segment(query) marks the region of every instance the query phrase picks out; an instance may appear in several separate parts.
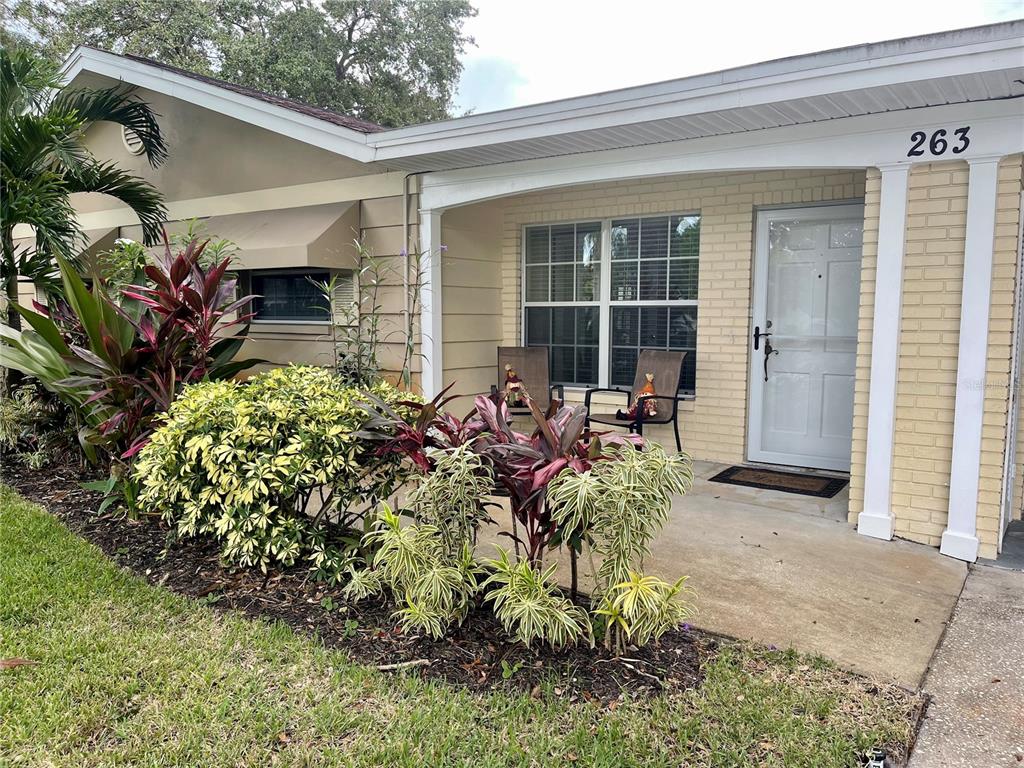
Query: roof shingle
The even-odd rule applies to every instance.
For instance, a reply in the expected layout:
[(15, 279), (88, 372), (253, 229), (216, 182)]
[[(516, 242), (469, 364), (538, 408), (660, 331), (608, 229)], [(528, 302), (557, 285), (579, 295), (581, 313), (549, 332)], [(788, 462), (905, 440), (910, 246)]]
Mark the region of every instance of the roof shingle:
[(342, 127), (365, 134), (375, 133), (387, 129), (382, 126), (362, 119), (307, 104), (293, 99), (282, 97), (252, 88), (235, 84), (224, 80), (203, 75), (148, 58), (129, 54), (120, 54), (125, 58), (135, 61), (246, 96)]

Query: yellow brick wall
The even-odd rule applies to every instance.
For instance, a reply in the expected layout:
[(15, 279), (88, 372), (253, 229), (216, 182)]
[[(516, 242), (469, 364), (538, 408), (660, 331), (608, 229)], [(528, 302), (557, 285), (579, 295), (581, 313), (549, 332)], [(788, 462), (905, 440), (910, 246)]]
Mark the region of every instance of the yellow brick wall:
[[(912, 168), (909, 181), (894, 454), (892, 502), (896, 535), (938, 547), (946, 525), (955, 397), (969, 166), (964, 162), (920, 164)], [(1006, 424), (1021, 179), (1021, 157), (1016, 155), (1001, 162), (996, 234), (978, 510), (978, 532), (981, 558), (996, 556)], [(850, 497), (850, 521), (855, 523), (862, 506), (877, 234), (880, 175), (874, 168), (866, 175), (865, 226)], [(1018, 454), (1018, 479), (1024, 475), (1024, 452)], [(1018, 436), (1023, 452), (1024, 436)]]
[[(513, 197), (504, 200), (504, 228), (502, 244), (503, 332), (505, 344), (521, 344), (520, 272), (521, 252), (521, 227), (525, 224), (697, 211), (702, 214), (700, 262), (696, 400), (685, 405), (681, 419), (684, 447), (698, 458), (737, 463), (745, 459), (746, 419), (752, 250), (755, 207), (857, 199), (864, 196), (864, 171), (792, 171), (669, 177), (580, 186)], [(667, 445), (671, 439), (667, 431), (652, 434)]]
[(968, 180), (967, 163), (963, 162), (923, 163), (910, 169), (905, 242), (904, 275), (893, 469), (892, 506), (897, 536), (937, 546), (946, 525), (955, 397)]
[[(1000, 163), (993, 258), (993, 278), (990, 316), (978, 505), (977, 533), (980, 557), (991, 558), (996, 557), (1001, 529), (1002, 483), (1009, 395), (1014, 309), (1020, 229), (1020, 199), (1022, 183), (1022, 155), (1004, 158)], [(1017, 453), (1018, 467), (1016, 477), (1021, 478), (1020, 464), (1024, 457)]]

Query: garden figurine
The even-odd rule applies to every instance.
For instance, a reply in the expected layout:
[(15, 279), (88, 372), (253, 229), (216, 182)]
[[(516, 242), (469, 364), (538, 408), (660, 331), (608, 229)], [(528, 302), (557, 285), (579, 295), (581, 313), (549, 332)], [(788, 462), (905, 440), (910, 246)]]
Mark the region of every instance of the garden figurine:
[(526, 407), (526, 399), (529, 397), (525, 384), (518, 375), (511, 364), (506, 363), (504, 367), (505, 371), (504, 396), (507, 406), (511, 408), (522, 407)]
[(633, 421), (639, 418), (641, 402), (643, 403), (643, 418), (649, 418), (657, 416), (657, 407), (655, 399), (641, 400), (646, 396), (655, 396), (654, 377), (653, 373), (649, 372), (645, 374), (645, 383), (637, 393), (629, 409), (625, 412), (618, 410), (616, 414), (617, 418), (621, 419)]

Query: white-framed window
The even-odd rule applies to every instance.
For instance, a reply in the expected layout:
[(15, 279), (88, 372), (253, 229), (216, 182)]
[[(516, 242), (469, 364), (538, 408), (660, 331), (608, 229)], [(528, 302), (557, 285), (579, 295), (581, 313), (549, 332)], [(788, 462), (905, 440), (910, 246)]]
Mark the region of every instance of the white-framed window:
[(523, 343), (527, 346), (548, 346), (551, 382), (572, 386), (632, 386), (638, 353), (642, 349), (686, 350), (680, 392), (694, 393), (700, 234), (700, 214), (683, 213), (527, 226), (523, 228)]

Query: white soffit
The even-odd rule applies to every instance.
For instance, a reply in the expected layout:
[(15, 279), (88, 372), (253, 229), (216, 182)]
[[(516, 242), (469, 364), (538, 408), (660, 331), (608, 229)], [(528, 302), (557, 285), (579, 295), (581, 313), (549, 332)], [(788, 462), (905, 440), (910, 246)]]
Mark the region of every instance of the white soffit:
[(416, 171), (449, 169), (737, 133), (918, 108), (1024, 96), (1024, 20), (989, 26), (829, 51), (651, 85), (382, 132), (368, 138), (377, 149), (376, 160), (399, 170)]

